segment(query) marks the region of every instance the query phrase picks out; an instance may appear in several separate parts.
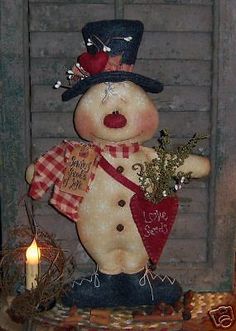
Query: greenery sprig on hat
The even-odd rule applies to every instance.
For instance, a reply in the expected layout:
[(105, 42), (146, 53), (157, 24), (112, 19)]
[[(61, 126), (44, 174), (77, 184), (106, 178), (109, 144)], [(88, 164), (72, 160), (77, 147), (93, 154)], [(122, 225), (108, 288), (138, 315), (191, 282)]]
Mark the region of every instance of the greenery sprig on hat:
[(189, 183), (191, 179), (191, 172), (187, 172), (177, 171), (178, 168), (183, 165), (185, 160), (196, 146), (200, 142), (208, 137), (204, 135), (194, 134), (192, 138), (187, 143), (176, 148), (176, 150), (170, 150), (169, 146), (170, 144), (170, 138), (167, 128), (161, 131), (160, 137), (158, 140), (159, 145), (153, 149), (157, 152), (157, 156), (149, 162), (144, 162), (144, 164), (139, 163), (133, 164), (133, 169), (139, 171), (138, 173), (140, 185), (144, 193), (146, 199), (154, 203), (160, 202), (163, 198), (174, 195), (185, 184)]

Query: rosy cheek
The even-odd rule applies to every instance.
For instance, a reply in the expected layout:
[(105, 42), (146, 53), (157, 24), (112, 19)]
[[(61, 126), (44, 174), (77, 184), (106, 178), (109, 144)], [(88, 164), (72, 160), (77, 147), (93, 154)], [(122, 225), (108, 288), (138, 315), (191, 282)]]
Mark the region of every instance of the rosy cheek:
[(139, 133), (140, 132), (143, 132), (145, 136), (146, 135), (151, 137), (155, 132), (158, 126), (159, 121), (159, 117), (157, 112), (156, 110), (152, 110), (147, 112), (145, 112), (142, 117), (141, 115), (139, 118), (139, 120), (137, 124)]
[(93, 126), (90, 115), (83, 112), (79, 112), (75, 114), (74, 121), (76, 131), (81, 137), (86, 139), (90, 139), (90, 133), (93, 132)]

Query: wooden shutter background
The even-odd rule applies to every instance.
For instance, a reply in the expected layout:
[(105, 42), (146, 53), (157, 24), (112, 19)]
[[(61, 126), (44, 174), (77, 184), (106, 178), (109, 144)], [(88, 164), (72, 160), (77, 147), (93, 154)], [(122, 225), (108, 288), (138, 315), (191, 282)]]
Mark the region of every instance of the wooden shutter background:
[[(9, 35), (11, 22), (19, 21), (19, 28), (11, 44), (6, 36), (4, 40), (5, 77), (2, 83), (9, 88), (3, 89), (3, 103), (6, 107), (3, 113), (3, 132), (8, 132), (4, 136), (3, 160), (3, 187), (7, 187), (7, 196), (3, 195), (2, 221), (3, 237), (7, 237), (7, 228), (16, 221), (25, 221), (22, 208), (17, 207), (16, 202), (20, 195), (18, 181), (21, 187), (24, 169), (30, 158), (33, 160), (48, 149), (63, 139), (78, 139), (73, 127), (73, 111), (78, 100), (74, 99), (66, 103), (61, 102), (61, 90), (57, 91), (51, 88), (55, 81), (63, 79), (66, 71), (74, 62), (77, 56), (85, 50), (80, 29), (88, 21), (117, 18), (138, 19), (144, 22), (145, 29), (135, 69), (138, 73), (158, 79), (165, 84), (164, 92), (158, 95), (151, 95), (160, 111), (160, 129), (169, 128), (175, 146), (187, 140), (196, 132), (209, 134), (209, 139), (202, 143), (195, 152), (211, 157), (212, 171), (210, 178), (194, 181), (180, 192), (181, 203), (179, 215), (157, 270), (175, 276), (185, 287), (200, 290), (229, 290), (232, 286), (235, 222), (236, 212), (235, 207), (236, 191), (232, 184), (236, 180), (234, 138), (236, 125), (234, 108), (235, 100), (233, 86), (236, 82), (232, 72), (235, 67), (234, 51), (236, 44), (236, 29), (232, 24), (233, 16), (236, 12), (236, 5), (233, 1), (189, 0), (161, 0), (145, 1), (138, 0), (96, 1), (40, 0), (18, 1), (18, 6), (13, 6), (14, 1), (5, 1), (2, 6), (3, 11), (13, 13), (10, 20), (3, 21), (2, 26)], [(59, 214), (47, 204), (48, 195), (39, 202), (34, 202), (34, 213), (39, 224), (54, 234), (61, 240), (63, 247), (74, 252), (78, 265), (78, 272), (85, 275), (95, 267), (79, 243), (74, 224)], [(16, 72), (16, 63), (10, 63), (7, 57), (16, 51), (22, 75)], [(11, 211), (7, 207), (10, 198), (15, 207)], [(159, 132), (147, 145), (154, 146)], [(8, 167), (13, 162), (15, 166), (8, 176)], [(24, 158), (12, 159), (16, 152)], [(19, 133), (20, 140), (12, 134), (14, 130)], [(20, 104), (18, 117), (15, 107)]]

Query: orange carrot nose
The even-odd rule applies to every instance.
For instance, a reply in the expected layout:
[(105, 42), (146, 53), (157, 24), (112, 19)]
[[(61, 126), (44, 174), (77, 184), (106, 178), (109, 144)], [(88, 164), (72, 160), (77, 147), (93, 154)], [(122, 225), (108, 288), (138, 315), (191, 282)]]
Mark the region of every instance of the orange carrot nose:
[(111, 128), (121, 128), (125, 126), (127, 122), (127, 121), (126, 117), (118, 112), (119, 111), (115, 111), (110, 114), (106, 115), (103, 122), (106, 127)]

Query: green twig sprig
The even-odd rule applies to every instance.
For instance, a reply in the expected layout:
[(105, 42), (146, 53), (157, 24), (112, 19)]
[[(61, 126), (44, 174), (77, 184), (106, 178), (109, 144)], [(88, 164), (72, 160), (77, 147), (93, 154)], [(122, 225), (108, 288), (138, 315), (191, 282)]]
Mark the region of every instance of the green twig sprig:
[(204, 135), (194, 134), (192, 138), (185, 144), (180, 146), (175, 150), (170, 150), (169, 146), (170, 144), (170, 138), (167, 129), (161, 131), (160, 137), (158, 140), (159, 145), (153, 148), (158, 156), (149, 162), (144, 162), (144, 164), (139, 163), (133, 164), (133, 169), (137, 171), (139, 178), (140, 185), (147, 200), (157, 203), (161, 201), (165, 197), (174, 195), (177, 190), (181, 189), (183, 184), (187, 184), (191, 179), (191, 172), (186, 173), (181, 171), (177, 171), (178, 168), (183, 165), (185, 160), (196, 146), (200, 142), (208, 137)]

